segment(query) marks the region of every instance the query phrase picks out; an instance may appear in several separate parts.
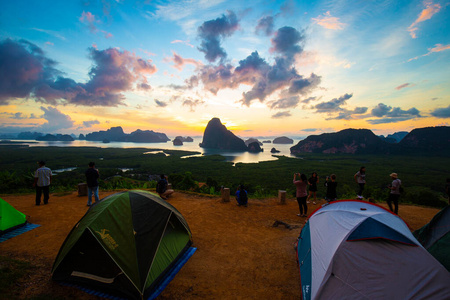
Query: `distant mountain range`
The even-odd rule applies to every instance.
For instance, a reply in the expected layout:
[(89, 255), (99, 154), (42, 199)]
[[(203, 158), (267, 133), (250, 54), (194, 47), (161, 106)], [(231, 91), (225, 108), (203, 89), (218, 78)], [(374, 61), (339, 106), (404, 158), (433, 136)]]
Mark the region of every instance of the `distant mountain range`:
[(296, 145), (290, 148), (291, 154), (312, 153), (335, 153), (358, 154), (389, 154), (424, 153), (449, 153), (450, 149), (450, 127), (445, 126), (439, 127), (431, 127), (415, 129), (409, 133), (398, 143), (392, 143), (383, 138), (376, 136), (371, 130), (365, 129), (347, 129), (334, 133), (327, 133), (319, 135), (312, 135), (301, 141)]
[(124, 142), (147, 143), (164, 143), (171, 140), (165, 134), (147, 130), (144, 131), (139, 129), (129, 134), (124, 133), (123, 128), (119, 126), (117, 127), (113, 127), (105, 131), (101, 131), (95, 132), (90, 133), (85, 136), (84, 135), (80, 135), (79, 139), (84, 139), (90, 141), (106, 141), (104, 140), (113, 141)]

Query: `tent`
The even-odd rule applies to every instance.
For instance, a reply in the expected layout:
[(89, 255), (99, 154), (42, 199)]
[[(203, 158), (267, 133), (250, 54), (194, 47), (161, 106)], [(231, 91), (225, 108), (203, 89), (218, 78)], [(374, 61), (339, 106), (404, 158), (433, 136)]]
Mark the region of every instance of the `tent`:
[(450, 273), (422, 247), (412, 234), (403, 220), (382, 207), (368, 202), (349, 200), (343, 200), (330, 203), (321, 207), (312, 214), (300, 233), (297, 246), (297, 254), (300, 271), (301, 290), (303, 299), (448, 299), (450, 292)]
[(0, 236), (6, 233), (19, 227), (24, 226), (27, 222), (26, 215), (16, 209), (4, 200), (0, 198)]
[(440, 211), (434, 216), (430, 222), (421, 228), (413, 232), (413, 234), (422, 245), (426, 249), (450, 272), (450, 206), (446, 206), (445, 208)]
[(129, 299), (148, 299), (157, 291), (161, 292), (161, 284), (167, 280), (167, 275), (177, 266), (181, 260), (186, 261), (186, 253), (193, 253), (190, 249), (192, 242), (191, 232), (185, 219), (174, 207), (153, 193), (139, 190), (132, 190), (111, 195), (92, 206), (71, 231), (62, 245), (56, 258), (52, 270), (52, 276), (53, 280), (106, 293), (108, 295), (123, 297)]

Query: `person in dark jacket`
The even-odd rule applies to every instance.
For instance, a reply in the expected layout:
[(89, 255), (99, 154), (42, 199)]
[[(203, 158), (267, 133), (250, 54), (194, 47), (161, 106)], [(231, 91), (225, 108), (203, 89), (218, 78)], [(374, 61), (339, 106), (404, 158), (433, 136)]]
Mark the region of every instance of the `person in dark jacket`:
[(85, 173), (88, 189), (88, 199), (87, 206), (91, 206), (92, 204), (92, 195), (94, 195), (95, 201), (96, 204), (99, 200), (99, 185), (98, 181), (99, 177), (99, 172), (95, 167), (95, 163), (93, 162), (89, 162), (88, 166), (89, 166)]

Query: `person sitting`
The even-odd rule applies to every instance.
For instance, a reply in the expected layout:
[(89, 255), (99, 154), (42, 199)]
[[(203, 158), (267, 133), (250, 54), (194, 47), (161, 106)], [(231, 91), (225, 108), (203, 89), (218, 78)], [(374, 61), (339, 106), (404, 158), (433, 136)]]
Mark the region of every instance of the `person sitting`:
[(174, 191), (175, 190), (169, 189), (168, 188), (168, 184), (167, 177), (163, 174), (160, 175), (160, 179), (157, 183), (156, 187), (156, 191), (162, 199), (167, 200), (167, 199)]
[(240, 185), (237, 191), (236, 192), (236, 196), (237, 204), (238, 206), (242, 206), (247, 207), (248, 203), (248, 195), (246, 190), (245, 190), (243, 185)]

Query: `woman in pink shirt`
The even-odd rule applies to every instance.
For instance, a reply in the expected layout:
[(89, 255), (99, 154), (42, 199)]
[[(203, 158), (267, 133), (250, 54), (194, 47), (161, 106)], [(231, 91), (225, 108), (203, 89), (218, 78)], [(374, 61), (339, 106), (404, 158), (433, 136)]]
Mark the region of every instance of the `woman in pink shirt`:
[(300, 214), (297, 214), (297, 216), (302, 217), (306, 217), (307, 215), (307, 205), (306, 201), (308, 193), (307, 192), (307, 178), (305, 174), (295, 173), (294, 174), (293, 182), (296, 187), (296, 195), (297, 201), (299, 206)]

